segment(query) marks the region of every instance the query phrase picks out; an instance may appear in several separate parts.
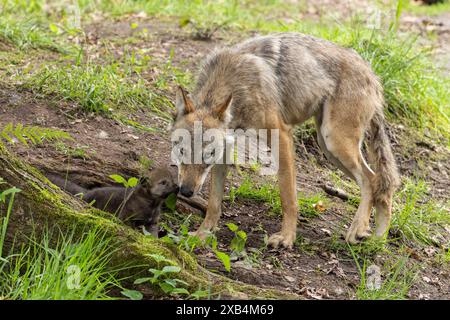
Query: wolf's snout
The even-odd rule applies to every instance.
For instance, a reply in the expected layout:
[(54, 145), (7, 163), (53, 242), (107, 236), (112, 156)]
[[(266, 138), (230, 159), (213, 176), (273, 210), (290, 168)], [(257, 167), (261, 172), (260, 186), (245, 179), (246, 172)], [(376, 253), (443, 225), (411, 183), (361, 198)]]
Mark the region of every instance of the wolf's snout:
[(180, 191), (181, 194), (186, 197), (190, 197), (192, 196), (194, 192), (189, 188), (185, 186), (181, 186)]

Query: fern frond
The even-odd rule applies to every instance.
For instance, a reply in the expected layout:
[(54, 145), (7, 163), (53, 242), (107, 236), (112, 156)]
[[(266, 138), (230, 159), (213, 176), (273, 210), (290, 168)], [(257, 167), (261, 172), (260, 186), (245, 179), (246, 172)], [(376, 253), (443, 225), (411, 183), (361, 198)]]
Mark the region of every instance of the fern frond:
[(41, 127), (35, 126), (24, 126), (20, 123), (15, 126), (11, 123), (9, 123), (0, 131), (0, 141), (3, 137), (3, 139), (10, 143), (15, 143), (14, 138), (15, 138), (27, 147), (29, 142), (34, 145), (42, 143), (46, 141), (71, 140), (72, 138), (68, 133), (61, 130)]

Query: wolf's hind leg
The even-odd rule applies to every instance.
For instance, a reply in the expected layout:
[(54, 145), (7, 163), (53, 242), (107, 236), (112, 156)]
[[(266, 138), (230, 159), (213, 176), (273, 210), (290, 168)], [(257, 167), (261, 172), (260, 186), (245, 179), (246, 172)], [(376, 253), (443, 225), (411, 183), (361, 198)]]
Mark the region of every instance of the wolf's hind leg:
[(357, 182), (361, 190), (361, 201), (350, 227), (346, 235), (346, 241), (350, 243), (356, 243), (358, 239), (370, 237), (370, 228), (369, 223), (373, 204), (372, 189), (372, 181), (374, 174), (367, 164), (362, 155), (360, 149), (360, 141), (362, 137), (363, 128), (353, 128), (344, 124), (345, 128), (338, 126), (343, 122), (331, 123), (325, 120), (321, 125), (318, 131), (318, 140), (328, 159), (332, 162), (344, 172)]

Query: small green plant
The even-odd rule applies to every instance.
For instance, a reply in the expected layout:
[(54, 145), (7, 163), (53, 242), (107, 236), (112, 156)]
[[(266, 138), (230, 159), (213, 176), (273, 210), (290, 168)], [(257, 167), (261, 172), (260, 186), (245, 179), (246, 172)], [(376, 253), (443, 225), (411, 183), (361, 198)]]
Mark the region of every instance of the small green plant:
[(121, 184), (126, 188), (131, 188), (135, 187), (139, 183), (139, 179), (135, 177), (131, 177), (127, 180), (123, 177), (122, 176), (117, 174), (112, 174), (114, 175), (110, 175), (110, 178), (117, 183)]
[(245, 247), (245, 246), (247, 239), (247, 235), (245, 231), (241, 230), (240, 231), (238, 226), (232, 223), (225, 224), (229, 229), (231, 231), (235, 234), (230, 244), (230, 248), (232, 252), (231, 255), (231, 259), (235, 260), (243, 256), (246, 256)]
[[(180, 266), (176, 266), (174, 262), (161, 255), (155, 254), (148, 255), (155, 260), (157, 264), (158, 268), (150, 268), (149, 270), (153, 275), (152, 277), (148, 277), (140, 278), (135, 280), (134, 284), (140, 284), (148, 282), (159, 287), (164, 293), (171, 295), (189, 295), (189, 291), (181, 286), (189, 286), (185, 281), (173, 277), (174, 274), (178, 274), (181, 270)], [(169, 264), (161, 267), (161, 263)]]
[(159, 240), (172, 244), (176, 244), (179, 248), (184, 250), (188, 252), (193, 252), (197, 248), (210, 248), (216, 256), (222, 263), (228, 272), (231, 270), (231, 262), (230, 255), (218, 249), (218, 242), (216, 236), (211, 232), (203, 242), (198, 236), (189, 234), (190, 221), (191, 217), (190, 215), (179, 224), (178, 232), (176, 232), (164, 223), (161, 224), (167, 232), (167, 234)]
[(85, 145), (78, 145), (74, 147), (69, 146), (67, 145), (62, 141), (56, 141), (54, 145), (56, 150), (59, 152), (63, 153), (65, 155), (73, 158), (77, 158), (85, 160), (90, 158), (86, 151), (89, 147)]
[(72, 138), (69, 134), (63, 131), (55, 129), (45, 128), (40, 127), (36, 126), (25, 126), (19, 123), (15, 127), (12, 123), (8, 123), (0, 132), (0, 138), (2, 138), (10, 143), (15, 143), (14, 138), (21, 142), (27, 147), (30, 141), (34, 145), (43, 143), (45, 141), (57, 141), (67, 139), (71, 140)]
[(148, 172), (154, 163), (154, 161), (150, 159), (145, 155), (141, 155), (138, 160), (139, 162), (139, 171), (141, 175), (143, 175)]
[(162, 224), (165, 230), (168, 232), (167, 235), (161, 238), (162, 241), (173, 244), (177, 244), (179, 248), (181, 248), (189, 252), (193, 252), (197, 248), (209, 248), (213, 251), (216, 256), (222, 263), (227, 271), (229, 272), (231, 268), (230, 255), (218, 249), (218, 242), (216, 236), (211, 232), (203, 242), (198, 236), (189, 234), (189, 222), (190, 216), (181, 223), (177, 234), (170, 227), (165, 224)]
[[(8, 198), (8, 203), (5, 216), (0, 219), (0, 228), (1, 226), (0, 235), (0, 259), (5, 262), (8, 260), (3, 260), (3, 251), (4, 243), (6, 236), (7, 228), (12, 210), (13, 205), (15, 196), (15, 194), (21, 191), (21, 190), (15, 187), (6, 189), (0, 192), (0, 204), (6, 203)], [(6, 183), (3, 178), (0, 177), (0, 186)], [(0, 265), (1, 267), (1, 262)]]
[[(168, 259), (162, 255), (156, 254), (148, 254), (148, 256), (155, 260), (157, 264), (157, 268), (150, 268), (149, 271), (154, 275), (150, 277), (137, 278), (133, 283), (137, 285), (147, 283), (157, 286), (166, 294), (171, 295), (182, 295), (188, 298), (197, 299), (210, 298), (211, 294), (210, 290), (203, 290), (200, 288), (191, 294), (186, 288), (189, 284), (184, 281), (174, 277), (175, 275), (180, 273), (181, 269), (180, 267), (176, 266), (172, 260)], [(133, 300), (141, 300), (143, 297), (142, 293), (136, 290), (128, 290), (128, 289), (121, 292), (123, 295)], [(167, 265), (162, 266), (163, 263)]]
[(121, 294), (126, 297), (130, 299), (131, 300), (142, 300), (143, 298), (143, 294), (137, 290), (125, 289), (121, 291)]
[(178, 248), (182, 249), (188, 252), (193, 252), (197, 248), (203, 246), (203, 242), (199, 237), (189, 234), (189, 228), (191, 216), (188, 216), (181, 222), (179, 228), (178, 232), (176, 232), (167, 225), (168, 224), (163, 223), (161, 224), (166, 231), (167, 231), (167, 235), (159, 239), (167, 243), (174, 244), (178, 245)]
[(169, 195), (165, 201), (165, 206), (172, 212), (174, 212), (176, 209), (177, 195), (173, 193)]
[(186, 18), (181, 19), (179, 23), (180, 27), (185, 27), (190, 26), (192, 29), (191, 33), (193, 38), (197, 40), (211, 40), (213, 36), (218, 30), (223, 28), (227, 23), (227, 21), (220, 23), (215, 22), (211, 24), (209, 21), (205, 23), (205, 20), (196, 21), (191, 18), (184, 17)]

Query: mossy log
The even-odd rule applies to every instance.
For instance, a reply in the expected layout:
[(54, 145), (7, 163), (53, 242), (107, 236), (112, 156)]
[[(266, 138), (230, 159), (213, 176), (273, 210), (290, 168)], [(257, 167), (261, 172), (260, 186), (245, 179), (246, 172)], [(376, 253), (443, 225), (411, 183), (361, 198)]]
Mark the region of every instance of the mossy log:
[[(199, 288), (211, 288), (214, 293), (219, 293), (223, 296), (240, 298), (245, 297), (256, 299), (275, 299), (298, 298), (298, 296), (268, 288), (261, 288), (235, 281), (209, 271), (199, 265), (193, 256), (175, 246), (166, 243), (156, 239), (150, 239), (126, 226), (107, 213), (91, 208), (65, 193), (51, 183), (36, 169), (18, 158), (0, 143), (0, 175), (7, 183), (2, 188), (16, 187), (22, 190), (15, 198), (14, 208), (9, 221), (6, 242), (7, 247), (13, 243), (17, 244), (24, 243), (32, 232), (38, 232), (45, 227), (56, 225), (62, 232), (71, 230), (75, 226), (82, 228), (99, 228), (107, 234), (117, 239), (119, 249), (115, 251), (111, 264), (116, 266), (126, 261), (136, 266), (132, 269), (136, 276), (142, 277), (148, 269), (157, 267), (157, 262), (149, 254), (160, 254), (175, 262), (183, 270), (176, 276), (187, 282), (193, 291)], [(4, 214), (5, 210), (0, 210), (0, 215)]]

